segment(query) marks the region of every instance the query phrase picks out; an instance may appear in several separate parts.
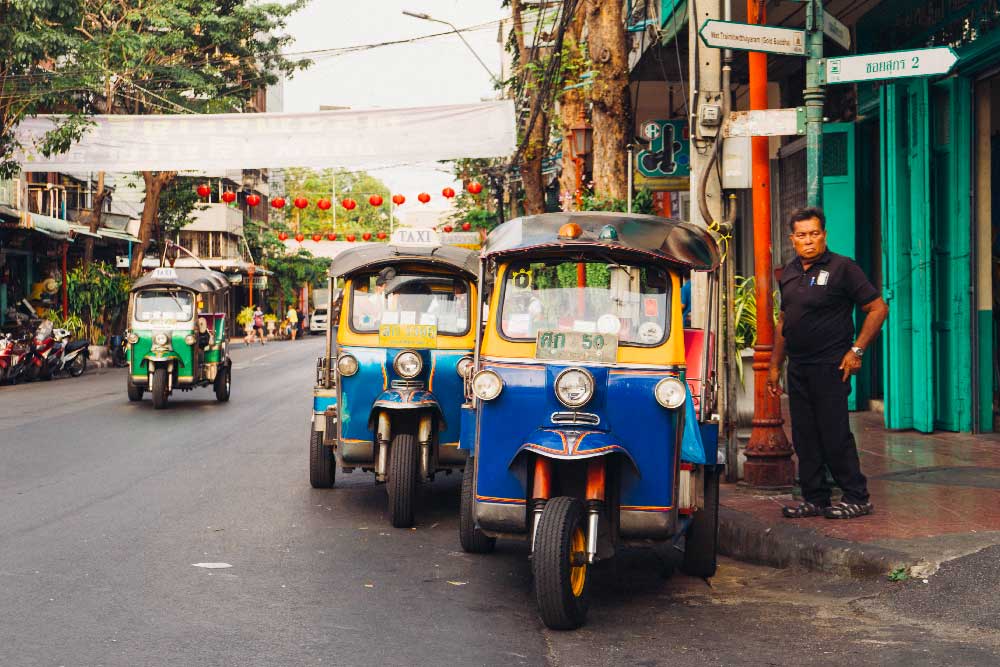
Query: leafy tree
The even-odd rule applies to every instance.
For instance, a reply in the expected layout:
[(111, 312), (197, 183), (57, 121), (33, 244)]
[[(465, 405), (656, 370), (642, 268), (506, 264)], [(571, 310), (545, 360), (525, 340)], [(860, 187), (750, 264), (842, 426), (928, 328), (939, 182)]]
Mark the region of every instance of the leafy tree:
[[(307, 60), (289, 60), (280, 52), (293, 38), (282, 33), (288, 16), (304, 6), (306, 0), (283, 3), (248, 0), (81, 0), (80, 19), (75, 28), (75, 43), (56, 69), (62, 88), (78, 91), (75, 100), (81, 113), (132, 114), (161, 113), (210, 113), (246, 111), (261, 89), (309, 64)], [(159, 218), (161, 196), (177, 175), (175, 171), (143, 172), (146, 192), (139, 233), (140, 242), (134, 250), (130, 275), (139, 276), (143, 260)], [(96, 199), (99, 204), (107, 194), (102, 186)]]
[(200, 199), (196, 191), (196, 179), (188, 177), (178, 177), (162, 191), (159, 209), (159, 218), (164, 234), (169, 237), (173, 237), (179, 230), (193, 221), (192, 213), (196, 210), (205, 210), (207, 206), (199, 205)]
[[(286, 215), (291, 231), (295, 230), (296, 218), (302, 234), (323, 233), (335, 231), (340, 234), (384, 231), (388, 233), (390, 225), (391, 192), (386, 184), (364, 171), (356, 172), (328, 169), (320, 171), (301, 168), (285, 169), (285, 189), (290, 200), (296, 197), (303, 197), (309, 200), (309, 207), (300, 211), (293, 208)], [(331, 199), (332, 208), (322, 212), (315, 203), (322, 198)], [(348, 212), (340, 203), (348, 197), (356, 202), (356, 207)], [(383, 201), (380, 207), (370, 206), (369, 199), (371, 195), (380, 195)]]
[[(54, 85), (55, 78), (53, 70), (58, 60), (77, 46), (72, 31), (80, 16), (80, 3), (72, 0), (0, 0), (0, 178), (8, 178), (17, 172), (18, 164), (11, 157), (16, 146), (15, 129), (20, 121), (41, 111), (61, 107), (67, 97), (62, 85)], [(86, 126), (79, 116), (71, 114), (67, 121), (50, 132), (43, 145), (43, 153), (47, 155), (64, 150), (71, 141), (77, 139)]]

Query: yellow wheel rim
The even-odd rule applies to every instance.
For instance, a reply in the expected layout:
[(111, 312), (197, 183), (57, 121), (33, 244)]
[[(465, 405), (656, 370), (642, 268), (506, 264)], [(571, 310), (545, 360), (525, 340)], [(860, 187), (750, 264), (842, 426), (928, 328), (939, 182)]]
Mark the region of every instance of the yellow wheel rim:
[[(585, 562), (586, 554), (586, 548), (584, 532), (581, 528), (577, 528), (574, 532), (571, 539), (571, 547), (569, 556), (570, 560), (570, 577), (571, 589), (574, 596), (578, 597), (582, 595), (587, 575), (587, 566)], [(582, 564), (574, 566), (574, 561)]]

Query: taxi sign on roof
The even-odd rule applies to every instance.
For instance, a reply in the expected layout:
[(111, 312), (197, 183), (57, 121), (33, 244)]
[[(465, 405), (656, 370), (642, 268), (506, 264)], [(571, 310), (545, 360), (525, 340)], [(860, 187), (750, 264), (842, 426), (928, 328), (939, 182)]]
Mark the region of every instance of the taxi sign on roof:
[(171, 267), (158, 267), (153, 270), (152, 275), (153, 278), (163, 280), (178, 280), (178, 275), (175, 269)]
[(403, 228), (395, 230), (391, 235), (390, 239), (390, 243), (394, 245), (413, 246), (436, 246), (440, 245), (440, 240), (436, 231), (432, 229)]

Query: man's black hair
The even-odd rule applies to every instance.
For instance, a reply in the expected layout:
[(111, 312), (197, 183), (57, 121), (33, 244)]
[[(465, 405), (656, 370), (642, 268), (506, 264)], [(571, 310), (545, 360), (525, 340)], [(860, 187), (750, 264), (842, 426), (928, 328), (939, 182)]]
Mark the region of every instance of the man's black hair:
[(790, 214), (789, 223), (790, 230), (793, 234), (795, 230), (794, 226), (796, 222), (807, 220), (814, 218), (818, 219), (820, 223), (821, 229), (825, 231), (826, 227), (826, 220), (825, 215), (822, 209), (818, 207), (805, 207), (797, 209)]

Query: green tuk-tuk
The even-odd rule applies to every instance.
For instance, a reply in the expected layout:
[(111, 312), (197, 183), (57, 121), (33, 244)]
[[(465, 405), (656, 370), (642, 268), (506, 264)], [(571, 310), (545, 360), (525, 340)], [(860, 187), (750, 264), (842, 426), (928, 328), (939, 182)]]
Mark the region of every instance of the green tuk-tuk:
[(195, 387), (213, 386), (218, 402), (229, 401), (231, 382), (231, 361), (228, 350), (227, 317), (230, 307), (230, 284), (223, 274), (208, 269), (159, 267), (138, 279), (132, 287), (128, 306), (127, 357), (129, 372), (127, 379), (127, 393), (130, 401), (141, 401), (145, 391), (151, 391), (154, 409), (166, 408), (168, 396), (175, 390), (189, 391)]

